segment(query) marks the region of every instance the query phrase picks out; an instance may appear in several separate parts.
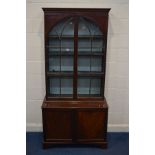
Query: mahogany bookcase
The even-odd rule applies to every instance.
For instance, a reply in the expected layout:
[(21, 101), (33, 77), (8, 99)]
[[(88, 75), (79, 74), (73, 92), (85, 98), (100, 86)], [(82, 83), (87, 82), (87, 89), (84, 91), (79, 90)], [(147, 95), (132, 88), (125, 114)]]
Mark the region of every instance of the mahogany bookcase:
[(55, 144), (93, 144), (101, 146), (103, 148), (107, 148), (107, 132), (108, 106), (104, 94), (106, 58), (108, 23), (108, 14), (110, 10), (109, 8), (103, 9), (94, 9), (54, 8), (43, 8), (44, 14), (44, 29), (45, 51), (45, 68), (46, 90), (46, 95), (42, 105), (43, 127), (44, 138), (43, 145), (44, 149)]

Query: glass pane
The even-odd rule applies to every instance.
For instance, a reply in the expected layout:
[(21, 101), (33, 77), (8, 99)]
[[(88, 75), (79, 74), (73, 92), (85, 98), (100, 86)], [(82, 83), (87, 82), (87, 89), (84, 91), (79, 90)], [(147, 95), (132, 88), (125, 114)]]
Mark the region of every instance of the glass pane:
[(52, 72), (56, 71), (60, 71), (61, 67), (60, 69), (60, 58), (58, 57), (51, 57), (53, 58), (49, 58), (49, 71), (54, 71)]
[(84, 94), (85, 94), (89, 95), (89, 91), (90, 79), (88, 78), (78, 78), (78, 93), (79, 95)]
[(65, 19), (60, 22), (54, 26), (50, 32), (49, 31), (49, 35), (54, 36), (59, 36), (59, 38), (62, 34), (65, 35), (73, 35), (74, 33), (74, 24), (72, 20), (72, 18), (67, 18), (69, 19)]
[(61, 79), (61, 94), (73, 94), (73, 80), (70, 78), (65, 78)]
[(73, 71), (73, 57), (62, 57), (61, 60), (61, 71)]
[(74, 42), (73, 38), (62, 38), (61, 43), (61, 52), (65, 52), (67, 54), (73, 54), (74, 52)]
[(92, 40), (92, 52), (101, 52), (99, 53), (103, 52), (103, 50), (105, 47), (104, 46), (102, 37), (96, 37), (95, 39), (95, 36)]
[(88, 57), (79, 57), (78, 60), (78, 71), (90, 71), (90, 58)]
[(78, 38), (78, 54), (85, 54), (83, 53), (87, 54), (86, 53), (88, 54), (99, 53), (97, 52), (102, 53), (105, 47), (103, 45), (103, 41), (102, 37), (98, 38), (91, 38), (91, 35), (90, 38)]
[(50, 84), (49, 89), (50, 87), (49, 92), (49, 94), (52, 96), (63, 96), (61, 97), (66, 96), (72, 96), (73, 92), (73, 79), (71, 78), (66, 78), (68, 77), (63, 78), (59, 77), (53, 77), (49, 79), (49, 86)]
[(86, 21), (85, 22), (84, 18), (80, 17), (78, 25), (78, 35), (81, 36), (87, 36), (91, 35), (91, 33)]
[(91, 64), (90, 71), (99, 72), (103, 71), (102, 70), (102, 57), (95, 57), (91, 58)]
[(101, 96), (101, 79), (99, 78), (80, 77), (79, 79), (78, 77), (78, 96), (93, 96), (91, 97), (96, 96)]
[(56, 52), (60, 52), (60, 42), (59, 38), (49, 38), (49, 50), (48, 48), (49, 53), (53, 52), (51, 53)]
[(50, 85), (49, 94), (54, 95), (60, 95), (60, 79), (58, 78), (50, 78), (49, 83)]
[(61, 56), (63, 57), (56, 56), (52, 56), (54, 57), (49, 58), (49, 71), (54, 71), (52, 72), (59, 71), (73, 71), (73, 57)]
[(49, 46), (54, 47), (59, 47), (60, 42), (59, 38), (56, 38), (52, 39), (54, 38), (49, 38)]
[(69, 36), (74, 35), (74, 24), (72, 18), (70, 18), (66, 23), (63, 28), (62, 31), (62, 36)]
[(86, 53), (90, 53), (90, 54), (94, 53), (98, 53), (99, 51), (99, 53), (103, 52), (104, 48), (105, 48), (103, 42), (103, 38), (101, 37), (93, 37), (92, 39), (90, 35), (90, 38), (83, 38), (85, 37), (81, 38), (79, 36), (78, 41), (78, 54)]
[(98, 72), (102, 71), (102, 58), (100, 57), (83, 56), (81, 57), (79, 57), (78, 60), (78, 65), (79, 63), (78, 67), (78, 71), (84, 71), (88, 72), (92, 71), (94, 72)]
[(78, 38), (78, 53), (89, 53), (91, 50), (91, 41), (88, 37), (88, 39), (86, 38)]
[(102, 33), (99, 28), (97, 24), (85, 18), (81, 17), (79, 19), (79, 24), (78, 28), (79, 26), (78, 35), (81, 36), (91, 36), (89, 35), (94, 36), (102, 36)]
[(91, 82), (91, 89), (90, 94), (96, 95), (100, 95), (101, 93), (101, 79), (94, 79), (96, 78), (93, 79), (92, 77)]

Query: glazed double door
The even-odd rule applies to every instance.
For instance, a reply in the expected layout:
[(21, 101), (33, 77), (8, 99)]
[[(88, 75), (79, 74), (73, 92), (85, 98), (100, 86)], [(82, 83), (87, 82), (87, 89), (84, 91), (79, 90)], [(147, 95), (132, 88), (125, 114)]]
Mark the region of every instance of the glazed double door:
[(47, 59), (48, 59), (47, 68), (48, 72), (47, 73), (47, 88), (48, 96), (61, 98), (66, 97), (74, 98), (74, 99), (82, 97), (103, 97), (103, 91), (104, 83), (103, 85), (104, 77), (104, 65), (103, 61), (105, 57), (105, 45), (104, 36), (99, 27), (96, 23), (86, 18), (78, 16), (79, 17), (69, 17), (59, 22), (49, 31), (48, 36), (46, 47)]

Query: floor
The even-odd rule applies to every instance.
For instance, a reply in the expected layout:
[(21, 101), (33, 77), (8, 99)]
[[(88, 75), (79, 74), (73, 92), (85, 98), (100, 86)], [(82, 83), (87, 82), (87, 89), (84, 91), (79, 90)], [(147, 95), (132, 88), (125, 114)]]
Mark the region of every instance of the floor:
[(42, 133), (38, 132), (27, 132), (26, 135), (26, 145), (27, 155), (128, 155), (129, 153), (129, 134), (127, 133), (121, 132), (123, 133), (116, 133), (112, 132), (108, 133), (108, 143), (109, 141), (108, 149), (103, 150), (103, 149), (97, 147), (89, 146), (69, 146), (57, 147), (46, 149), (42, 149), (42, 139), (43, 141)]

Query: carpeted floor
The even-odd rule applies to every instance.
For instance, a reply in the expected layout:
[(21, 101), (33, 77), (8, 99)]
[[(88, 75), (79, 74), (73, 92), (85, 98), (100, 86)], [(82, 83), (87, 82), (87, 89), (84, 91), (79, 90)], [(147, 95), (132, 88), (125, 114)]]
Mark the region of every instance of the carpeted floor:
[(27, 155), (128, 155), (129, 153), (129, 134), (127, 133), (108, 133), (108, 143), (109, 141), (108, 149), (106, 149), (104, 150), (98, 147), (78, 146), (70, 146), (58, 147), (46, 149), (42, 149), (42, 142), (43, 136), (42, 138), (42, 133), (34, 132), (28, 132), (26, 135), (26, 145)]

